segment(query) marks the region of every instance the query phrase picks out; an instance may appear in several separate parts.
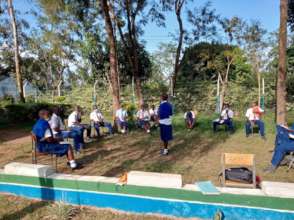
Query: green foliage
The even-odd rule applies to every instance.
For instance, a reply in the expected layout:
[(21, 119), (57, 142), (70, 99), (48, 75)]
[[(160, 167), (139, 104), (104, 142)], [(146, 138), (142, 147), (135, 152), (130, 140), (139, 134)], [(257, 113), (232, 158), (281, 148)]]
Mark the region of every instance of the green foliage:
[(62, 110), (62, 115), (63, 117), (67, 116), (72, 109), (71, 105), (58, 104), (40, 103), (20, 103), (18, 104), (10, 104), (0, 108), (0, 113), (1, 113), (0, 117), (0, 121), (3, 123), (17, 123), (30, 122), (36, 120), (38, 117), (38, 111), (41, 109), (50, 109), (56, 106), (59, 106)]

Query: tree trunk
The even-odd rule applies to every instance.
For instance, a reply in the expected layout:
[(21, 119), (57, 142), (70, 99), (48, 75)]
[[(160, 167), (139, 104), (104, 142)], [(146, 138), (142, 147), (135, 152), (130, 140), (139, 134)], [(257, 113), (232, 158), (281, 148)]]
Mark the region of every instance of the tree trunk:
[[(179, 35), (178, 44), (176, 52), (175, 62), (174, 67), (174, 73), (172, 79), (173, 80), (172, 87), (173, 85), (172, 91), (174, 91), (175, 90), (176, 82), (178, 74), (180, 67), (180, 57), (182, 48), (184, 32), (182, 19), (181, 16), (181, 11), (184, 0), (181, 1), (179, 0), (175, 2), (175, 9), (177, 20), (179, 27)], [(174, 95), (173, 93), (172, 95)]]
[(277, 79), (277, 87), (276, 108), (276, 123), (279, 124), (285, 124), (286, 122), (286, 58), (287, 36), (287, 28), (288, 6), (288, 0), (280, 0), (280, 20), (279, 41), (279, 65)]
[(16, 77), (18, 92), (19, 92), (20, 100), (21, 102), (25, 102), (24, 94), (23, 89), (23, 84), (21, 71), (20, 64), (19, 45), (18, 39), (18, 35), (16, 22), (14, 10), (12, 0), (7, 0), (8, 4), (8, 12), (10, 16), (12, 29), (13, 33), (14, 46), (14, 50), (15, 68)]
[(109, 59), (110, 61), (110, 78), (112, 95), (113, 103), (113, 116), (114, 116), (117, 109), (119, 109), (120, 105), (120, 94), (118, 82), (118, 79), (117, 64), (118, 66), (116, 48), (115, 39), (112, 22), (110, 17), (109, 8), (107, 0), (102, 0), (102, 7), (104, 15), (105, 24), (105, 28), (108, 36), (108, 41), (110, 49)]

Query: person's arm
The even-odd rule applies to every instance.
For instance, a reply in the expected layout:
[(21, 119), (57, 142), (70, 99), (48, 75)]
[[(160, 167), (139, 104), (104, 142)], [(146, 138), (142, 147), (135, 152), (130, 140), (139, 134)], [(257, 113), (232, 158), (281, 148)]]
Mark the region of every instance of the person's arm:
[(249, 110), (247, 110), (245, 115), (248, 121), (250, 121), (250, 114)]

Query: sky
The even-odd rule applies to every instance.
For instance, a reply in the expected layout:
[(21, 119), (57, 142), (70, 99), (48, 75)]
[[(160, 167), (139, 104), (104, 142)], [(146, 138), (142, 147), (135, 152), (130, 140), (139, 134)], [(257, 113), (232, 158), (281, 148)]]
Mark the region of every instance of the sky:
[[(270, 32), (278, 29), (279, 23), (279, 0), (210, 0), (212, 7), (216, 9), (217, 14), (219, 14), (223, 17), (229, 18), (235, 16), (240, 17), (248, 21), (253, 20), (259, 20), (263, 26), (265, 28)], [(176, 17), (173, 13), (169, 13), (166, 17), (166, 28), (161, 27), (157, 27), (154, 23), (148, 23), (144, 28), (144, 34), (141, 38), (146, 42), (146, 46), (147, 50), (151, 53), (157, 50), (160, 42), (167, 42), (172, 39), (170, 35), (172, 33), (176, 33), (177, 27)], [(14, 0), (15, 8), (23, 13), (30, 10), (33, 0)], [(185, 9), (192, 9), (196, 7), (202, 6), (208, 0), (194, 0), (194, 3), (189, 3)], [(189, 24), (184, 20), (187, 20), (187, 15), (184, 11), (183, 15), (184, 25), (185, 29), (189, 30)], [(27, 15), (23, 15), (28, 17), (26, 18), (33, 26), (35, 23), (31, 16)]]

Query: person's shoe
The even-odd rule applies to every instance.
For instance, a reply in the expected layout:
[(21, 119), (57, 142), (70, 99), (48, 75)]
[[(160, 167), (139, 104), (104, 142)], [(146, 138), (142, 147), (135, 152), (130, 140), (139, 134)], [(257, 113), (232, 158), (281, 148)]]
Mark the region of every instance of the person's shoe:
[(277, 168), (276, 166), (271, 165), (263, 170), (265, 171), (263, 172), (268, 173), (274, 173)]
[(161, 149), (160, 154), (163, 155), (168, 155), (169, 152), (168, 149)]
[(147, 133), (150, 133), (150, 129), (149, 130), (148, 128)]

